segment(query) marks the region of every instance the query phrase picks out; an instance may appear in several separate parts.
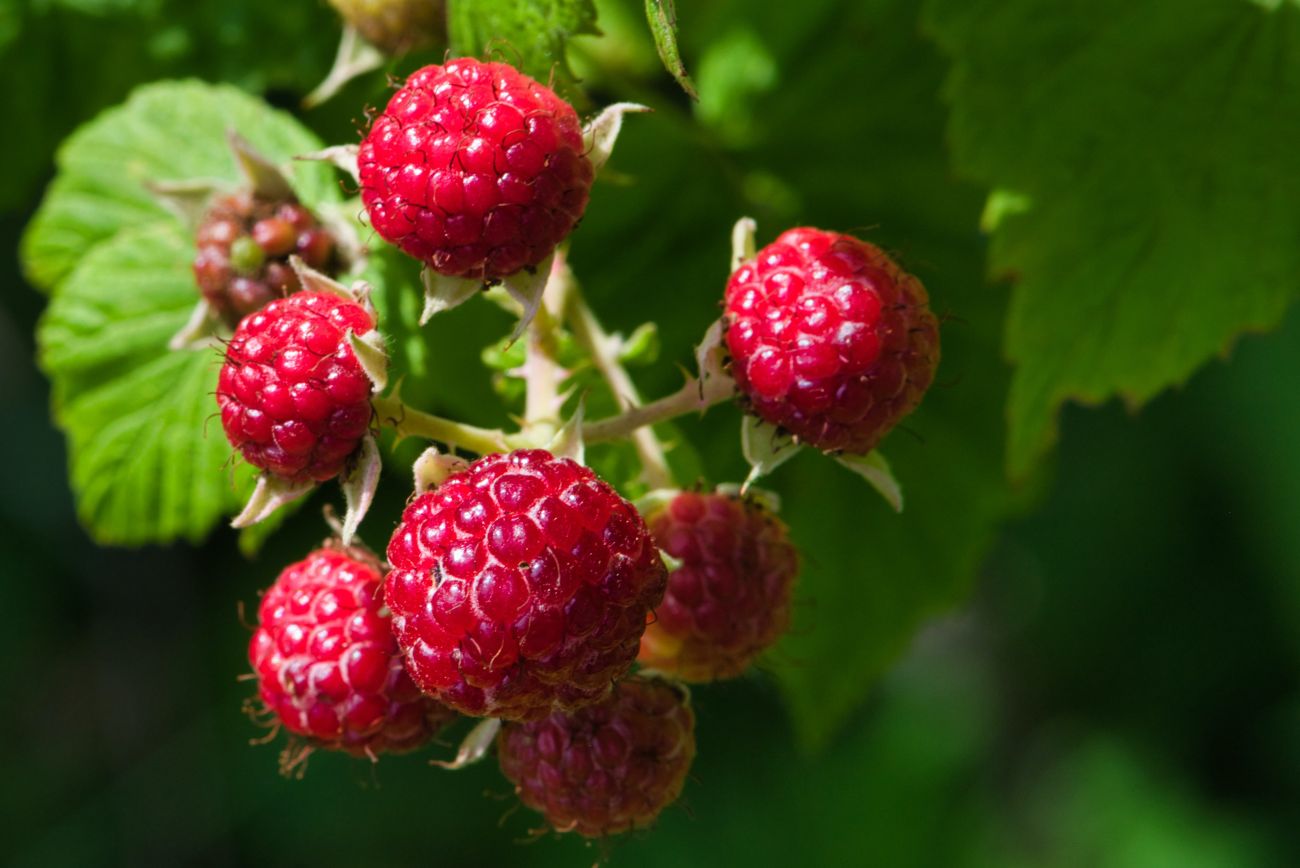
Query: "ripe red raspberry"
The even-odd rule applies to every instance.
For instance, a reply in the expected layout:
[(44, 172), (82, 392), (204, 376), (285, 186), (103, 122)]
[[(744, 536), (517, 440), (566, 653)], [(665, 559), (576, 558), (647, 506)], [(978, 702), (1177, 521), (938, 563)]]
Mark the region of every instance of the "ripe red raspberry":
[(507, 65), (465, 58), (416, 70), (390, 100), (359, 148), (358, 163), (362, 197), (372, 225), (381, 236), (443, 275), (492, 281), (540, 264), (572, 230), (585, 210), (594, 170), (585, 153), (581, 124), (573, 108), (548, 88)]
[(518, 720), (542, 717), (555, 708), (575, 708), (600, 700), (634, 662), (648, 611), (663, 597), (666, 571), (645, 525), (635, 508), (586, 467), (540, 449), (483, 457), (433, 490), (416, 497), (408, 506), (387, 550), (392, 570), (386, 582), (386, 598), (414, 681), (433, 696), (465, 714)]
[(799, 440), (822, 450), (858, 454), (869, 452), (891, 428), (915, 408), (932, 381), (939, 358), (938, 322), (929, 309), (925, 287), (875, 246), (846, 235), (809, 228), (790, 229), (731, 274), (725, 297), (726, 342), (736, 383), (755, 415), (793, 434)]
[(647, 826), (679, 796), (695, 754), (694, 717), (685, 690), (661, 679), (631, 678), (617, 684), (611, 696), (603, 702), (571, 713), (557, 712), (537, 722), (505, 724), (497, 738), (499, 765), (524, 804), (543, 814), (556, 831), (575, 831), (586, 837), (601, 837)]
[(232, 327), (243, 317), (273, 300), (300, 290), (302, 286), (288, 261), (290, 255), (297, 254), (311, 267), (331, 275), (337, 272), (339, 264), (333, 237), (304, 206), (292, 201), (278, 202), (240, 192), (215, 198), (204, 217), (196, 235), (197, 253), (192, 265), (196, 282), (212, 309)]
[(639, 662), (688, 681), (707, 681), (741, 675), (758, 654), (772, 645), (789, 627), (791, 589), (798, 572), (798, 553), (788, 538), (786, 525), (758, 503), (716, 493), (682, 492), (646, 518), (654, 539), (665, 552), (682, 562), (669, 576), (668, 589), (642, 639)]
[(258, 679), (260, 697), (267, 710), (292, 733), (308, 738), (311, 745), (361, 754), (409, 750), (421, 746), (454, 717), (454, 713), (420, 693), (407, 674), (380, 595), (381, 575), (374, 559), (357, 552), (323, 548), (285, 569), (266, 593), (259, 607), (259, 624), (249, 644), (249, 657)]
[(223, 427), (230, 442), (250, 464), (290, 481), (321, 481), (337, 476), (370, 427), (372, 384), (345, 337), (348, 330), (360, 336), (374, 329), (373, 317), (361, 305), (321, 292), (300, 292), (274, 302), (243, 320), (228, 345), (216, 392)]

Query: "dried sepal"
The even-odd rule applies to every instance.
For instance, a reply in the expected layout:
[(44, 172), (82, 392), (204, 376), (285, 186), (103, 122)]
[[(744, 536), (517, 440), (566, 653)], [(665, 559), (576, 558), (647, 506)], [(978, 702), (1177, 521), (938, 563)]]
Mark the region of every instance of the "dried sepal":
[(484, 288), (481, 280), (443, 275), (427, 267), (421, 271), (421, 280), (424, 291), (424, 305), (418, 324), (425, 325), (433, 316), (459, 306)]
[(746, 414), (742, 420), (741, 438), (743, 455), (751, 467), (751, 471), (739, 490), (742, 495), (747, 494), (752, 484), (761, 477), (768, 475), (795, 455), (802, 448), (790, 435), (779, 431), (775, 426)]
[(413, 464), (414, 490), (417, 495), (437, 487), (453, 474), (461, 471), (469, 466), (469, 461), (458, 456), (441, 452), (436, 446), (431, 446), (422, 452)]
[(325, 148), (321, 150), (295, 156), (294, 160), (326, 162), (347, 173), (355, 182), (359, 183), (358, 157), (359, 145), (338, 145)]
[(744, 262), (754, 258), (756, 254), (755, 236), (756, 232), (756, 222), (753, 218), (741, 217), (733, 227), (731, 237), (731, 271), (735, 271)]
[(522, 312), (516, 326), (508, 340), (512, 342), (518, 339), (535, 317), (542, 304), (556, 258), (554, 252), (531, 270), (522, 270), (502, 279), (502, 284), (508, 295), (521, 306)]
[(302, 102), (303, 108), (311, 108), (326, 102), (351, 80), (365, 73), (381, 67), (385, 61), (384, 53), (365, 40), (357, 30), (350, 25), (345, 25), (332, 67), (325, 78)]
[(358, 527), (373, 502), (382, 468), (382, 459), (374, 436), (367, 435), (361, 442), (347, 470), (340, 480), (346, 502), (346, 510), (339, 535), (344, 546), (350, 545)]
[(502, 724), (501, 719), (488, 717), (479, 721), (464, 738), (458, 748), (456, 757), (450, 761), (432, 761), (433, 765), (450, 770), (458, 770), (478, 762), (487, 754), (495, 740)]
[(185, 325), (169, 339), (168, 348), (173, 351), (192, 350), (206, 350), (220, 346), (221, 320), (206, 299), (199, 299)]
[(251, 526), (267, 518), (280, 507), (301, 497), (313, 489), (314, 483), (307, 481), (290, 481), (263, 472), (258, 478), (254, 490), (243, 510), (230, 522), (233, 528), (243, 528)]
[(835, 460), (843, 466), (864, 478), (873, 488), (882, 495), (895, 512), (902, 512), (904, 503), (901, 486), (893, 474), (888, 462), (879, 450), (874, 450), (865, 455), (836, 455)]
[(585, 411), (585, 401), (580, 399), (573, 414), (555, 434), (545, 448), (552, 454), (558, 457), (568, 458), (580, 464), (585, 464), (585, 445), (582, 432), (582, 424)]
[(256, 196), (273, 201), (295, 200), (296, 196), (288, 179), (276, 164), (258, 151), (237, 132), (232, 129), (227, 131), (227, 139), (237, 164), (249, 187)]
[(583, 133), (588, 157), (594, 169), (599, 170), (608, 161), (620, 131), (624, 116), (629, 113), (641, 113), (654, 111), (646, 106), (629, 102), (621, 102), (608, 106), (584, 126)]
[(184, 181), (146, 181), (145, 185), (157, 203), (177, 217), (191, 232), (196, 232), (201, 224), (211, 199), (219, 190), (218, 185), (209, 180), (188, 180)]
[(347, 339), (360, 365), (372, 384), (372, 392), (377, 395), (387, 387), (389, 359), (383, 336), (377, 329), (373, 329), (359, 336), (349, 329)]

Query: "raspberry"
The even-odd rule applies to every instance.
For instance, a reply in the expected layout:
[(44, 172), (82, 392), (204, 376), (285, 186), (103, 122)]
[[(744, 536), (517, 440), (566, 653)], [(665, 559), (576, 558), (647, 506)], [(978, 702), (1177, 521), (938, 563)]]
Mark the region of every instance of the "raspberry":
[(416, 70), (393, 96), (360, 146), (358, 164), (363, 201), (377, 233), (443, 275), (493, 281), (541, 263), (572, 230), (585, 210), (594, 170), (584, 151), (582, 128), (575, 110), (548, 88), (507, 65), (465, 58)]
[(667, 592), (642, 640), (639, 662), (688, 681), (706, 681), (740, 675), (759, 653), (771, 646), (788, 629), (791, 589), (798, 572), (798, 554), (788, 538), (786, 525), (755, 502), (723, 495), (682, 492), (646, 519), (655, 540), (663, 550), (682, 563), (669, 575)]
[(217, 397), (226, 436), (250, 464), (290, 481), (322, 481), (338, 475), (370, 427), (372, 384), (345, 337), (348, 329), (360, 336), (374, 329), (373, 317), (361, 305), (321, 292), (300, 292), (272, 303), (242, 320), (226, 349), (225, 362), (220, 372)]
[(432, 46), (444, 40), (446, 27), (444, 0), (328, 0), (345, 21), (353, 27), (371, 44), (392, 55)]
[(454, 717), (454, 713), (421, 694), (407, 674), (380, 597), (381, 575), (374, 559), (355, 551), (323, 548), (285, 569), (266, 593), (259, 607), (259, 624), (249, 644), (249, 657), (258, 679), (260, 697), (267, 710), (292, 733), (305, 737), (315, 746), (368, 755), (408, 750), (421, 746)]
[(557, 712), (538, 722), (505, 724), (497, 739), (499, 765), (524, 804), (542, 813), (557, 831), (575, 831), (586, 837), (599, 837), (648, 826), (681, 792), (695, 754), (694, 717), (685, 691), (661, 679), (631, 678), (617, 684), (611, 696), (603, 702), (571, 713)]
[(515, 720), (541, 718), (555, 708), (574, 708), (600, 700), (633, 663), (649, 610), (660, 601), (667, 573), (642, 518), (633, 506), (587, 468), (539, 449), (484, 457), (409, 503), (388, 547), (391, 568), (385, 595), (394, 616), (393, 625), (416, 683), (444, 703), (467, 714)]
[(846, 235), (809, 228), (790, 229), (731, 274), (725, 296), (726, 346), (732, 358), (732, 374), (752, 413), (824, 451), (863, 454), (870, 451), (892, 427), (915, 408), (932, 381), (939, 358), (938, 322), (929, 309), (925, 287), (875, 246)]
[(200, 290), (212, 309), (232, 327), (243, 317), (272, 301), (302, 289), (300, 283), (288, 261), (289, 255), (296, 253), (311, 267), (331, 275), (337, 272), (339, 264), (333, 237), (306, 208), (295, 202), (278, 202), (241, 192), (216, 198), (203, 218), (196, 237), (198, 251), (193, 262), (193, 271)]

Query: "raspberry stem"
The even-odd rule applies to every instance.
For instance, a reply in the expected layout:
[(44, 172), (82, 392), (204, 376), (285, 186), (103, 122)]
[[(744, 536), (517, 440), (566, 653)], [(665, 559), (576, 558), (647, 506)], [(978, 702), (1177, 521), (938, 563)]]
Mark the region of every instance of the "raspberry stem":
[[(630, 376), (619, 360), (620, 341), (606, 333), (582, 295), (580, 287), (570, 274), (568, 280), (570, 289), (564, 315), (575, 338), (588, 353), (621, 408), (626, 411), (636, 407), (642, 403), (638, 391)], [(633, 430), (631, 436), (642, 466), (642, 479), (652, 489), (665, 489), (676, 487), (662, 445), (650, 424)]]
[(524, 375), (526, 390), (524, 420), (526, 433), (543, 441), (554, 435), (559, 426), (559, 415), (563, 401), (558, 388), (566, 373), (557, 360), (557, 323), (553, 311), (563, 311), (572, 283), (572, 274), (565, 261), (564, 249), (556, 250), (556, 254), (537, 311), (527, 330)]
[(478, 427), (436, 416), (411, 407), (395, 396), (373, 398), (372, 404), (381, 424), (393, 428), (400, 437), (417, 436), (441, 442), (453, 447), (480, 454), (508, 452), (511, 448), (504, 432), (498, 429), (489, 429)]
[(702, 413), (712, 406), (725, 400), (734, 394), (731, 390), (702, 390), (700, 380), (691, 378), (676, 392), (646, 404), (632, 407), (617, 415), (585, 424), (582, 430), (585, 443), (607, 442), (628, 436), (642, 427), (659, 423), (693, 412)]

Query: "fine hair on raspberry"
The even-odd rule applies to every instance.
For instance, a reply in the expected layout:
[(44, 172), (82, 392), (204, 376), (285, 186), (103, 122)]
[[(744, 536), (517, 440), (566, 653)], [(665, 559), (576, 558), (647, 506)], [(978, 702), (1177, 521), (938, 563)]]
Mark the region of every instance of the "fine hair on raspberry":
[(498, 737), (498, 760), (503, 773), (513, 784), (523, 804), (541, 813), (555, 830), (596, 838), (647, 827), (679, 797), (695, 755), (694, 715), (685, 689), (660, 678), (633, 677), (619, 683), (605, 701), (574, 712), (557, 712), (540, 721), (505, 724)]
[(327, 293), (306, 291), (275, 301), (244, 319), (228, 344), (219, 377), (217, 396), (223, 428), (230, 442), (250, 464), (283, 479), (295, 481), (323, 481), (338, 475), (369, 429), (372, 413), (370, 401), (372, 384), (345, 335), (350, 331), (360, 337), (375, 328), (372, 315), (361, 305)]
[(932, 382), (939, 358), (939, 329), (924, 286), (876, 246), (847, 235), (810, 228), (790, 229), (735, 270), (727, 285), (724, 301), (727, 349), (731, 356), (731, 371), (749, 411), (807, 444), (827, 452), (868, 453), (901, 419), (913, 411)]
[(662, 599), (667, 571), (637, 509), (587, 467), (538, 449), (486, 456), (410, 502), (390, 542), (387, 555), (392, 568), (384, 588), (393, 616), (393, 625), (416, 683), (441, 701), (465, 714), (516, 719), (540, 718), (556, 708), (575, 708), (600, 700), (634, 662), (648, 611)]
[(493, 281), (539, 265), (574, 228), (586, 208), (594, 170), (585, 150), (581, 124), (575, 109), (547, 87), (506, 64), (463, 58), (418, 69), (391, 98), (359, 147), (358, 166), (362, 197), (371, 225), (379, 235), (442, 275)]
[(667, 591), (644, 635), (639, 660), (644, 665), (687, 681), (701, 682), (734, 677), (744, 672), (759, 654), (776, 642), (789, 626), (792, 588), (799, 569), (799, 557), (783, 522), (757, 501), (721, 493), (686, 492), (679, 493), (646, 519), (657, 544), (681, 564), (670, 573)]
[(265, 711), (289, 732), (306, 739), (309, 746), (369, 755), (410, 750), (421, 746), (456, 715), (420, 692), (407, 673), (382, 601), (380, 568), (375, 558), (357, 550), (328, 546), (285, 568), (263, 597), (258, 610), (258, 624), (249, 643), (249, 658), (257, 677), (258, 694)]

